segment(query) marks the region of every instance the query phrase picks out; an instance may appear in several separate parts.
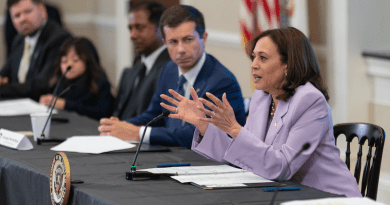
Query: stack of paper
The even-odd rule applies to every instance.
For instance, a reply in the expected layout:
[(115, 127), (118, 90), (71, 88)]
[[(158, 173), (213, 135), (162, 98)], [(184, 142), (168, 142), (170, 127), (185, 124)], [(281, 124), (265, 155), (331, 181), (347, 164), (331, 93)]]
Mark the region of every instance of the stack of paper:
[(259, 183), (271, 185), (277, 185), (277, 183), (266, 179), (245, 170), (236, 168), (226, 165), (219, 165), (215, 166), (194, 166), (176, 167), (158, 168), (144, 169), (140, 171), (146, 171), (157, 174), (166, 174), (177, 175), (170, 177), (182, 183), (191, 183), (198, 186), (203, 188), (242, 187), (248, 186), (248, 184), (259, 184)]

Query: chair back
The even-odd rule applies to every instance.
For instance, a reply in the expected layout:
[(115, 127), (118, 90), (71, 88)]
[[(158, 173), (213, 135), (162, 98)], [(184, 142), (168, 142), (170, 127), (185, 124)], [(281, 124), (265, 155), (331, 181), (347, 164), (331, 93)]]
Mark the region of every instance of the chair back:
[[(381, 163), (384, 144), (385, 138), (385, 131), (379, 126), (373, 124), (365, 123), (343, 123), (334, 125), (334, 134), (337, 144), (337, 138), (340, 134), (344, 134), (346, 138), (347, 144), (346, 157), (345, 162), (349, 170), (350, 168), (350, 144), (355, 137), (358, 137), (359, 150), (357, 154), (357, 158), (354, 175), (356, 179), (358, 184), (359, 184), (361, 169), (362, 154), (363, 154), (362, 148), (367, 140), (368, 151), (366, 157), (366, 162), (364, 168), (361, 185), (361, 192), (363, 197), (366, 196), (374, 200), (376, 200), (378, 185)], [(375, 152), (373, 158), (372, 158), (372, 147), (375, 146)], [(371, 161), (371, 157), (372, 159), (372, 164), (370, 167)]]

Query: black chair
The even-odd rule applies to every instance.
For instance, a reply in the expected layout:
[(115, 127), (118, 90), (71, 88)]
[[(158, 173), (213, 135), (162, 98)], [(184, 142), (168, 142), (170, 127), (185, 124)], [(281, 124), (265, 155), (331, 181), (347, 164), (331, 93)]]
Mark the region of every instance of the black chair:
[[(383, 150), (385, 138), (385, 131), (379, 126), (373, 124), (365, 123), (344, 123), (334, 125), (334, 134), (337, 143), (337, 137), (341, 134), (345, 134), (347, 143), (346, 157), (345, 162), (349, 170), (350, 168), (350, 144), (355, 137), (358, 137), (359, 150), (357, 154), (357, 158), (354, 175), (356, 179), (358, 184), (359, 184), (361, 169), (362, 151), (362, 147), (365, 143), (365, 141), (368, 141), (367, 146), (369, 146), (362, 178), (361, 189), (362, 196), (366, 196), (374, 200), (376, 200), (380, 170)], [(372, 154), (372, 147), (375, 146), (375, 153), (373, 158), (371, 168), (370, 166)]]

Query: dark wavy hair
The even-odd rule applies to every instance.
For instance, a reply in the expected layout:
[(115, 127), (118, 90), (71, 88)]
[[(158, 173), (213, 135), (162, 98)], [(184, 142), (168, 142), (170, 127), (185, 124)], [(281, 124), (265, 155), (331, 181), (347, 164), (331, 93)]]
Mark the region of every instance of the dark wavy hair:
[(203, 35), (205, 31), (205, 24), (203, 14), (195, 8), (191, 6), (185, 5), (175, 5), (166, 10), (162, 15), (160, 21), (160, 23), (159, 27), (164, 39), (165, 39), (165, 34), (163, 29), (165, 26), (173, 28), (178, 26), (184, 22), (195, 22), (196, 26), (195, 25), (195, 29), (198, 33), (201, 39), (203, 38)]
[(278, 52), (281, 57), (281, 62), (287, 64), (287, 70), (286, 83), (282, 85), (283, 93), (275, 98), (286, 101), (296, 92), (296, 88), (309, 82), (313, 84), (317, 89), (321, 91), (325, 98), (329, 101), (329, 96), (321, 74), (317, 59), (308, 39), (302, 32), (295, 28), (289, 27), (276, 29), (267, 30), (259, 34), (249, 41), (245, 47), (246, 53), (251, 60), (253, 61), (252, 53), (258, 40), (266, 36), (270, 37), (277, 47)]
[(156, 26), (156, 28), (158, 28), (159, 22), (162, 15), (166, 8), (161, 4), (157, 2), (149, 1), (145, 1), (147, 2), (141, 2), (130, 8), (129, 13), (141, 10), (143, 10), (147, 11), (149, 15), (148, 20)]
[(102, 76), (106, 76), (105, 72), (101, 66), (99, 57), (96, 49), (92, 42), (86, 38), (82, 37), (75, 37), (69, 38), (61, 45), (60, 50), (54, 63), (55, 72), (54, 76), (50, 79), (49, 83), (50, 87), (54, 87), (58, 79), (61, 75), (61, 58), (67, 54), (70, 48), (74, 47), (76, 52), (79, 57), (85, 64), (86, 68), (85, 73), (87, 80), (88, 84), (84, 85), (83, 89), (87, 89), (94, 93), (98, 93), (98, 86), (97, 82)]

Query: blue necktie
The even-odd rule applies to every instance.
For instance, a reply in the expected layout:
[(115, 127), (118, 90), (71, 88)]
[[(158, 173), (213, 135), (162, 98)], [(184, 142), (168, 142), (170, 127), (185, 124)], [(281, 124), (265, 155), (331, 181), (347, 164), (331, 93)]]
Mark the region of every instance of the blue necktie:
[(177, 85), (176, 92), (183, 96), (184, 96), (184, 90), (183, 85), (186, 81), (186, 77), (185, 79), (184, 75), (181, 75), (178, 81)]

